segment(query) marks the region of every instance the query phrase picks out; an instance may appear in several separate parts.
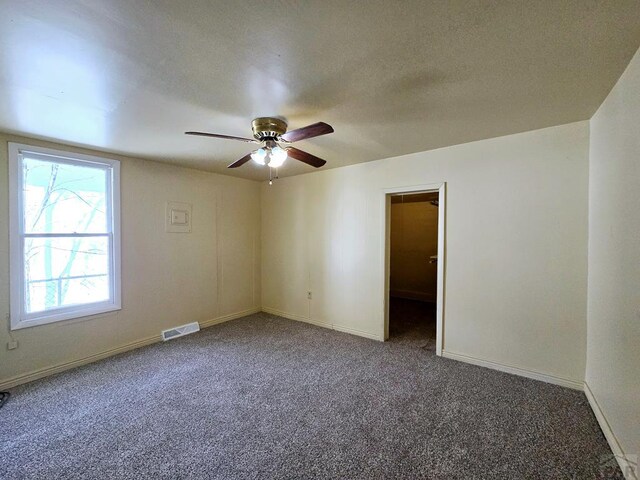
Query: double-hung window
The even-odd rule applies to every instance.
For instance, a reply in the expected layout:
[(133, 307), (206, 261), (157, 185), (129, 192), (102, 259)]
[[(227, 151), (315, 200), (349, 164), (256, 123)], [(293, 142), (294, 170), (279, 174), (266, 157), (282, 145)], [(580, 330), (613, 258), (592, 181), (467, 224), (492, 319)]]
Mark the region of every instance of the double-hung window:
[(9, 143), (10, 214), (10, 252), (11, 328), (16, 329), (107, 312), (120, 309), (119, 162), (114, 160), (18, 144)]

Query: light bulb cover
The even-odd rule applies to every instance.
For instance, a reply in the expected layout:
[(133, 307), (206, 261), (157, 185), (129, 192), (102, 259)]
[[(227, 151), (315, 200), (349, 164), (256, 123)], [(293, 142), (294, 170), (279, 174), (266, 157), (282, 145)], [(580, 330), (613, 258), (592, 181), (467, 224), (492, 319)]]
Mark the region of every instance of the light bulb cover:
[(260, 165), (265, 165), (266, 161), (267, 153), (265, 149), (261, 148), (251, 153), (251, 157), (253, 161)]
[(271, 149), (269, 166), (273, 168), (278, 168), (282, 166), (287, 158), (287, 151), (278, 146), (275, 147)]

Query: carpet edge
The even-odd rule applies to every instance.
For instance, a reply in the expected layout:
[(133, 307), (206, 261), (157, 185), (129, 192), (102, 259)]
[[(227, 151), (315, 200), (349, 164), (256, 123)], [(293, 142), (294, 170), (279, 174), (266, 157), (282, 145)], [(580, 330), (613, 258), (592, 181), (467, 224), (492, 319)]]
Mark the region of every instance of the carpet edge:
[(262, 311), (266, 313), (282, 317), (288, 319), (298, 321), (333, 330), (378, 341), (383, 341), (379, 335), (374, 334), (342, 325), (316, 321), (307, 316), (303, 316), (286, 312), (270, 307), (263, 306)]
[(443, 351), (442, 356), (449, 359), (463, 362), (508, 373), (565, 387), (580, 391), (584, 391), (584, 382), (560, 377), (544, 373), (510, 365), (503, 364), (462, 354), (455, 353), (448, 351)]
[(630, 462), (620, 444), (597, 400), (586, 380), (584, 383), (584, 391), (590, 406), (603, 433), (611, 449), (626, 480), (638, 480), (635, 471), (637, 467)]
[[(71, 369), (99, 361), (112, 356), (156, 343), (161, 341), (160, 332), (159, 334), (147, 337), (110, 349), (91, 355), (70, 361), (61, 363), (4, 379), (0, 380), (0, 390), (5, 390)], [(257, 307), (199, 322), (201, 328), (205, 328), (256, 313), (261, 312), (261, 308)]]

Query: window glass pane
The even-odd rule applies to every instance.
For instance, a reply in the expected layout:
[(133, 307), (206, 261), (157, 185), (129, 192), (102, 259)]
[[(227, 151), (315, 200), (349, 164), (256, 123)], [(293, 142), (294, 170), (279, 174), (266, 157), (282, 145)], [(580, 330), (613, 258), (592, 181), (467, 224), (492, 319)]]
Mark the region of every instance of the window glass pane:
[(71, 305), (104, 301), (110, 299), (109, 278), (109, 239), (105, 236), (95, 237), (70, 237), (24, 238), (25, 272), (25, 312), (30, 313)]
[(23, 161), (23, 179), (24, 223), (25, 233), (107, 233), (106, 191), (107, 169), (88, 166), (70, 165), (53, 161), (46, 161), (30, 158), (26, 152)]

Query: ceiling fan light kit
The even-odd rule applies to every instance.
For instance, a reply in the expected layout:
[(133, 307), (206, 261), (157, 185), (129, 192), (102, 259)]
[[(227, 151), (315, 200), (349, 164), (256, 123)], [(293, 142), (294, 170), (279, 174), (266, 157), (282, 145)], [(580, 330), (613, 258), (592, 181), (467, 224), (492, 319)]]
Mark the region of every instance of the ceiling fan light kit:
[(270, 185), (273, 178), (271, 170), (281, 167), (288, 157), (292, 158), (317, 168), (321, 167), (327, 162), (308, 153), (291, 146), (281, 147), (279, 143), (289, 144), (297, 141), (328, 134), (334, 131), (332, 127), (324, 122), (320, 122), (295, 130), (287, 131), (287, 123), (280, 118), (272, 117), (260, 117), (252, 120), (252, 128), (254, 139), (212, 133), (191, 131), (185, 133), (189, 135), (202, 136), (234, 140), (250, 143), (263, 143), (261, 147), (229, 165), (228, 168), (237, 168), (251, 160), (260, 165), (270, 166)]
[(287, 158), (287, 151), (279, 146), (274, 140), (269, 139), (264, 141), (265, 146), (256, 150), (250, 154), (252, 160), (259, 165), (267, 165), (272, 168), (278, 168), (282, 166)]

